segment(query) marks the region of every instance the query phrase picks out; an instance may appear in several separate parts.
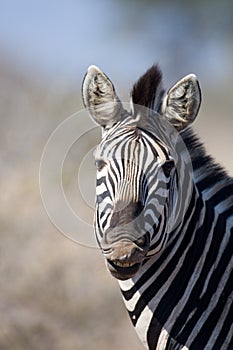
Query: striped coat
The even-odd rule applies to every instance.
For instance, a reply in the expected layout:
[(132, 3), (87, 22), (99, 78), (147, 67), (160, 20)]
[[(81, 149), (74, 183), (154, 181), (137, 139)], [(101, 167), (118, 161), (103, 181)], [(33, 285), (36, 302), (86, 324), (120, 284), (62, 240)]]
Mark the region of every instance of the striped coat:
[(83, 82), (83, 101), (92, 118), (102, 127), (103, 137), (95, 152), (97, 171), (95, 229), (97, 240), (105, 258), (107, 267), (113, 276), (118, 279), (125, 304), (134, 327), (142, 342), (147, 349), (233, 350), (233, 313), (232, 306), (233, 290), (232, 254), (233, 240), (233, 180), (207, 155), (203, 146), (189, 126), (195, 120), (201, 101), (200, 87), (194, 74), (185, 77), (165, 93), (162, 86), (162, 76), (158, 67), (154, 66), (144, 74), (134, 86), (131, 96), (131, 112), (126, 111), (119, 99), (111, 82), (97, 67), (91, 66)]

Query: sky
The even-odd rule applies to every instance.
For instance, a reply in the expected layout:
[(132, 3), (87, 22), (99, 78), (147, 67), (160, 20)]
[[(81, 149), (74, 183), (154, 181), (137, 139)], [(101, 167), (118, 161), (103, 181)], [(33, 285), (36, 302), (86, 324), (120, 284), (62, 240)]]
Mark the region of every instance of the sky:
[(194, 71), (209, 81), (226, 79), (232, 71), (232, 48), (226, 38), (224, 24), (231, 19), (225, 19), (227, 11), (223, 10), (221, 6), (202, 9), (198, 8), (192, 11), (173, 2), (163, 2), (153, 7), (140, 5), (135, 6), (133, 2), (127, 2), (108, 0), (60, 0), (54, 1), (38, 0), (0, 0), (0, 53), (24, 66), (29, 71), (36, 75), (44, 75), (48, 77), (73, 81), (85, 72), (89, 65), (94, 64), (99, 66), (122, 84), (128, 79), (136, 78), (155, 62), (159, 62), (166, 73), (173, 80)]
[(117, 34), (118, 28), (117, 27), (120, 14), (111, 1), (74, 1), (70, 0), (66, 1), (27, 1), (29, 0), (13, 1), (1, 1), (0, 22), (0, 48), (5, 51), (10, 53), (15, 59), (23, 62), (30, 69), (36, 68), (49, 74), (66, 76), (71, 80), (76, 73), (87, 69), (90, 64), (98, 64), (108, 68), (119, 59), (118, 67), (122, 66), (125, 54), (128, 56), (129, 52), (125, 46), (125, 41), (123, 37), (123, 46), (121, 49), (119, 43), (116, 44)]

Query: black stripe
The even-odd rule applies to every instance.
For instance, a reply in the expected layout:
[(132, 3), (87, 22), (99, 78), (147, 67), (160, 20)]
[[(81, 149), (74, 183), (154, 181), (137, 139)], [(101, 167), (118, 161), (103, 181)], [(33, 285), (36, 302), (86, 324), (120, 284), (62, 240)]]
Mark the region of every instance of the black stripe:
[[(207, 189), (212, 187), (217, 183), (224, 179), (223, 174), (219, 174), (217, 171), (215, 175), (214, 169), (212, 170), (214, 171), (203, 179), (198, 182), (197, 185), (198, 189), (202, 192)], [(223, 191), (225, 191), (228, 187), (228, 192), (226, 192), (227, 196), (231, 193), (232, 193), (233, 188), (233, 184), (228, 184), (230, 185), (223, 184)], [(219, 197), (221, 201), (224, 197), (221, 197), (221, 192)]]
[[(224, 321), (223, 326), (216, 339), (214, 344), (212, 348), (212, 350), (219, 350), (226, 339), (227, 336), (230, 330), (231, 326), (233, 322), (233, 303), (231, 303), (231, 307), (230, 307), (227, 315)], [(229, 345), (226, 349), (227, 350), (232, 350), (233, 348), (233, 334), (231, 334), (231, 337)]]
[[(109, 182), (110, 180), (111, 185), (114, 190), (113, 192), (114, 192), (115, 195), (116, 188), (115, 184), (116, 186), (116, 184), (114, 180), (115, 180), (119, 179), (118, 178), (117, 174), (111, 163), (109, 164), (110, 170), (108, 178)], [(113, 178), (114, 176), (114, 179)]]
[[(107, 203), (103, 210), (100, 212), (100, 219), (102, 219), (105, 214), (106, 216), (106, 211), (110, 211), (112, 209), (112, 205), (108, 203)], [(104, 224), (103, 227), (105, 227)]]
[[(138, 129), (139, 129), (145, 133), (145, 135), (148, 135), (149, 137), (150, 138), (158, 145), (164, 154), (167, 160), (168, 158), (169, 160), (168, 151), (167, 149), (166, 149), (164, 144), (162, 144), (162, 141), (149, 131), (141, 128), (139, 126)], [(154, 149), (153, 144), (151, 147)], [(148, 139), (147, 140), (148, 142)]]
[(233, 271), (231, 271), (231, 273), (222, 293), (217, 304), (213, 310), (204, 324), (202, 324), (202, 327), (200, 331), (192, 343), (191, 347), (190, 345), (190, 350), (200, 349), (204, 349), (214, 329), (217, 322), (220, 318), (222, 312), (226, 303), (226, 301), (232, 291)]
[[(214, 263), (218, 252), (217, 243), (220, 247), (221, 235), (218, 243), (214, 241), (218, 239), (217, 237), (221, 227), (224, 233), (225, 224), (221, 217), (220, 217), (215, 227), (215, 232), (214, 236), (212, 240), (212, 247), (210, 247), (209, 252), (206, 257), (205, 263), (201, 272), (199, 278), (197, 282), (193, 287), (188, 302), (185, 306), (176, 323), (171, 332), (172, 336), (177, 338), (180, 342), (181, 341), (185, 342), (192, 330), (198, 322), (202, 314), (208, 306), (211, 298), (220, 280), (229, 261), (231, 257), (231, 253), (232, 245), (229, 243), (223, 254), (217, 267), (216, 268), (209, 281), (207, 289), (205, 293), (200, 300), (199, 296), (201, 292), (202, 287), (204, 284), (209, 272), (209, 270)], [(195, 310), (195, 312), (190, 320), (186, 324), (182, 331), (178, 335), (178, 331), (183, 327), (185, 321), (193, 310)], [(204, 235), (205, 229), (205, 225), (203, 225), (199, 233)], [(233, 238), (231, 236), (231, 241)]]
[(97, 199), (99, 200), (96, 200), (100, 203), (101, 202), (106, 198), (110, 197), (110, 194), (108, 190), (107, 190), (103, 192), (102, 193), (97, 195)]
[(149, 349), (154, 350), (152, 349), (156, 349), (157, 341), (158, 343), (159, 336), (162, 330), (162, 326), (156, 318), (157, 317), (153, 317), (151, 322), (150, 323), (147, 334), (147, 341)]
[(109, 213), (102, 224), (103, 229), (105, 229), (105, 228), (107, 224), (108, 219), (110, 214)]
[[(113, 193), (113, 195), (115, 198), (116, 190), (115, 184), (112, 177), (110, 176), (108, 176), (107, 182), (109, 182), (111, 188)], [(113, 174), (114, 174), (116, 175), (113, 169), (111, 169)], [(112, 198), (113, 201), (115, 199), (113, 198)]]
[[(99, 232), (101, 237), (103, 237), (103, 233), (101, 229), (99, 218), (98, 212), (98, 208), (97, 210), (97, 214), (96, 212), (95, 218), (97, 222), (98, 232)], [(97, 228), (95, 231), (96, 235), (96, 237), (99, 247), (100, 245), (100, 241), (98, 240), (98, 236), (96, 230), (97, 232)]]
[(101, 177), (96, 179), (96, 187), (102, 185), (100, 184), (105, 184), (106, 182), (106, 180), (104, 176)]
[[(154, 225), (153, 227), (154, 231), (152, 237), (152, 242), (153, 240), (156, 236), (158, 233), (159, 232), (162, 237), (167, 233), (165, 232), (166, 226), (166, 220), (163, 220), (163, 225), (161, 228), (161, 223), (163, 218), (162, 215), (159, 218), (158, 225)], [(157, 242), (153, 244), (152, 244), (150, 248), (151, 252), (152, 251), (157, 248), (160, 243), (161, 242)]]

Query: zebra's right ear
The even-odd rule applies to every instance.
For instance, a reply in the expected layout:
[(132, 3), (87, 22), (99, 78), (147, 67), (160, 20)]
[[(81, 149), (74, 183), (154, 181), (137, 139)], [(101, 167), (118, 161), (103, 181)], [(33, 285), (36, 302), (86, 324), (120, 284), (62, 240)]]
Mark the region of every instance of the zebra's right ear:
[(83, 81), (82, 88), (82, 92), (83, 102), (86, 108), (89, 112), (94, 121), (98, 123), (101, 127), (106, 128), (110, 128), (114, 124), (121, 119), (124, 110), (122, 105), (116, 93), (113, 85), (109, 78), (97, 67), (92, 65), (88, 69)]

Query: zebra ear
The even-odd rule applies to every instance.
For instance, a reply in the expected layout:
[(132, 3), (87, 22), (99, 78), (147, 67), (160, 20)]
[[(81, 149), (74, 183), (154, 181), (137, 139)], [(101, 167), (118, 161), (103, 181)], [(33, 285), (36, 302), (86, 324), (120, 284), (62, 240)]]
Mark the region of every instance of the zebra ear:
[(161, 113), (166, 116), (171, 124), (179, 131), (184, 129), (194, 121), (197, 115), (201, 102), (201, 92), (199, 84), (197, 78), (194, 74), (190, 74), (185, 77), (176, 83), (167, 93), (163, 101), (161, 109)]
[(88, 69), (87, 73), (83, 80), (82, 91), (83, 102), (86, 108), (89, 112), (94, 121), (98, 123), (101, 127), (105, 128), (109, 128), (119, 120), (121, 119), (123, 108), (121, 103), (115, 91), (114, 87), (112, 83), (106, 75), (97, 67), (92, 65)]

